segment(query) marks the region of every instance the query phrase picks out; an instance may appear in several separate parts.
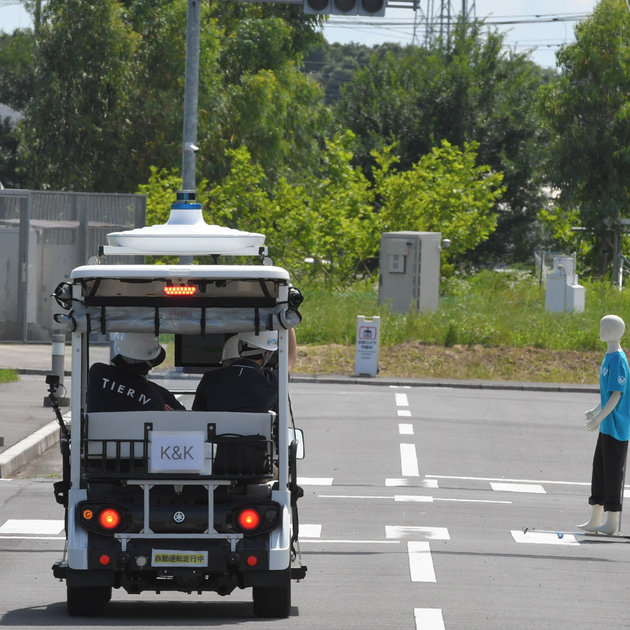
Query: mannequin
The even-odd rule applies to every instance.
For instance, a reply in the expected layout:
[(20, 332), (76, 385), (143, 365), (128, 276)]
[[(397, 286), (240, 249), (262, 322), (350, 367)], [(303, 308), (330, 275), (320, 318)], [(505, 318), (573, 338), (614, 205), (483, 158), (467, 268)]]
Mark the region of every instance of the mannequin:
[[(585, 428), (590, 431), (600, 430), (593, 461), (591, 492), (589, 503), (592, 507), (590, 520), (578, 527), (586, 531), (613, 534), (619, 531), (626, 457), (630, 432), (630, 370), (626, 356), (621, 347), (620, 342), (625, 330), (625, 323), (619, 316), (607, 315), (600, 320), (600, 339), (607, 343), (607, 351), (600, 369), (600, 404), (585, 412), (586, 420)], [(605, 511), (607, 516), (606, 521), (602, 522)]]

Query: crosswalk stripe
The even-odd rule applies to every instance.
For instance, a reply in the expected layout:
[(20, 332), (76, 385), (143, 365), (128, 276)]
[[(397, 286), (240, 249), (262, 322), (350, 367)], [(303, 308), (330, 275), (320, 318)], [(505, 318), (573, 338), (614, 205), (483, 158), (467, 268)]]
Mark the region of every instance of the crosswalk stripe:
[(9, 519), (0, 526), (0, 535), (59, 535), (64, 529), (64, 521), (53, 519)]

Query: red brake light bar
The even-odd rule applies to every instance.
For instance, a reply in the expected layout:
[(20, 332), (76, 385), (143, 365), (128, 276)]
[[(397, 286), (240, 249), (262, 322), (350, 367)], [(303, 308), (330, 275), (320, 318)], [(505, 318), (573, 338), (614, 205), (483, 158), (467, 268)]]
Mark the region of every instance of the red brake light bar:
[(193, 296), (197, 291), (197, 287), (193, 285), (168, 285), (163, 287), (163, 291), (166, 296), (172, 297)]

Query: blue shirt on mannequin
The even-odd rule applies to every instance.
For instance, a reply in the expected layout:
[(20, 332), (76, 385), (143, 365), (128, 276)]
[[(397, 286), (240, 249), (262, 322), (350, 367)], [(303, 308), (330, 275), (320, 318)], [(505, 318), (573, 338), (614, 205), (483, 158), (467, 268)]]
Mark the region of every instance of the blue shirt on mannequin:
[(603, 419), (600, 425), (600, 432), (608, 435), (620, 441), (628, 441), (630, 437), (630, 382), (630, 368), (625, 353), (621, 351), (606, 353), (600, 371), (600, 386), (601, 406), (602, 410), (613, 392), (621, 392), (620, 400), (611, 413)]

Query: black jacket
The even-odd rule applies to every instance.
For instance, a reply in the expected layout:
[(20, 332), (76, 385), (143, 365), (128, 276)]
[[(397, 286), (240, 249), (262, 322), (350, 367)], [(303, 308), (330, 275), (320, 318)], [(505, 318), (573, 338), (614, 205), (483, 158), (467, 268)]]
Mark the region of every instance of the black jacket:
[(118, 366), (95, 363), (89, 370), (86, 402), (87, 412), (165, 410), (165, 403), (174, 409), (185, 409), (181, 403), (165, 388), (150, 381), (144, 377), (124, 370)]
[(229, 366), (205, 373), (197, 387), (196, 394), (192, 407), (193, 410), (245, 412), (258, 412), (277, 411), (278, 403), (278, 372), (274, 369), (264, 368), (254, 361), (246, 359), (240, 359)]

